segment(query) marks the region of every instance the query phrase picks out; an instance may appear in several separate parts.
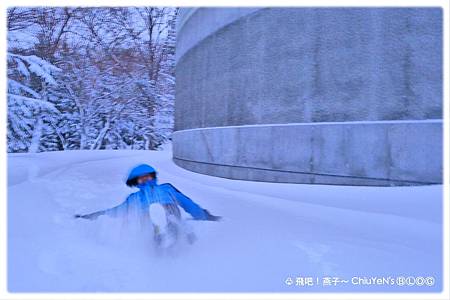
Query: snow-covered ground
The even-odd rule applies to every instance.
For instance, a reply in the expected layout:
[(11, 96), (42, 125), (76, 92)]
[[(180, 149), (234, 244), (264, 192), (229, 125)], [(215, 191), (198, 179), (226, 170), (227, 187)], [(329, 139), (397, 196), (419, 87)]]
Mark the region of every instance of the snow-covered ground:
[[(180, 168), (172, 162), (170, 149), (163, 151), (72, 151), (30, 154), (8, 154), (8, 287), (10, 292), (278, 292), (394, 291), (413, 292), (435, 292), (441, 290), (442, 260), (442, 186), (400, 187), (357, 187), (268, 183), (231, 180), (194, 173)], [(129, 169), (139, 163), (149, 163), (159, 171), (159, 183), (169, 182), (212, 213), (225, 217), (221, 222), (189, 221), (197, 233), (198, 240), (194, 245), (180, 249), (175, 255), (155, 255), (150, 244), (125, 236), (117, 222), (104, 216), (95, 221), (73, 219), (73, 214), (90, 212), (120, 204), (132, 190), (123, 183)], [(432, 276), (436, 280), (433, 286), (370, 285), (343, 283), (322, 286), (328, 276), (351, 281), (354, 276), (369, 278), (373, 276)], [(314, 286), (296, 285), (297, 277), (313, 277)], [(294, 280), (291, 286), (285, 282), (289, 276)]]

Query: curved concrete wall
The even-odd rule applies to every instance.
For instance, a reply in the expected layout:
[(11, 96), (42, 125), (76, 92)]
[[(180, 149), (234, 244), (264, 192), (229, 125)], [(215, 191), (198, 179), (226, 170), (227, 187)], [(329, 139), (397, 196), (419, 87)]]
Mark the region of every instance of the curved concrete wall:
[(174, 161), (181, 166), (197, 172), (230, 178), (285, 182), (388, 185), (395, 184), (435, 183), (442, 181), (442, 12), (439, 8), (197, 8), (183, 10), (179, 21), (177, 47), (175, 129), (173, 137)]

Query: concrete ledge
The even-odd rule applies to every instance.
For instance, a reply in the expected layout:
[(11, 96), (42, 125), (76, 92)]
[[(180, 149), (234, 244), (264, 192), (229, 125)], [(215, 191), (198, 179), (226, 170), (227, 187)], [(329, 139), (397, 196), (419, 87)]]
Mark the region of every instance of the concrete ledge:
[(431, 121), (355, 122), (262, 125), (256, 126), (241, 126), (206, 128), (177, 131), (173, 133), (173, 159), (177, 165), (195, 172), (234, 179), (275, 182), (352, 185), (373, 185), (378, 186), (438, 184), (442, 183), (442, 120)]

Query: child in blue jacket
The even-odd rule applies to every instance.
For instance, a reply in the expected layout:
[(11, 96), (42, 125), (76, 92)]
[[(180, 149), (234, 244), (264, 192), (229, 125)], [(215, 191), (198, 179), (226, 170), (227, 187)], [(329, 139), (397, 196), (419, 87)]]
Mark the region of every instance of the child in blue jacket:
[(129, 216), (130, 212), (134, 212), (134, 216), (141, 218), (148, 218), (150, 204), (159, 203), (164, 207), (167, 216), (177, 220), (181, 220), (181, 213), (178, 206), (182, 208), (196, 220), (219, 221), (221, 217), (212, 215), (209, 211), (201, 207), (169, 183), (159, 184), (157, 182), (156, 170), (152, 167), (146, 164), (142, 164), (132, 169), (127, 179), (126, 184), (131, 187), (138, 187), (139, 191), (130, 194), (123, 203), (111, 208), (83, 215), (75, 215), (76, 218), (95, 219), (102, 215), (107, 215), (112, 217), (125, 216)]

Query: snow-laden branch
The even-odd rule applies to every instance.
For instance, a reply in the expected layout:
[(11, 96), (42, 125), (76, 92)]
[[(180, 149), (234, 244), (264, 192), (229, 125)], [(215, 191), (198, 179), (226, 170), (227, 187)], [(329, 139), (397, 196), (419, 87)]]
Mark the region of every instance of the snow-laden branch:
[(8, 93), (8, 99), (14, 101), (18, 102), (19, 105), (23, 104), (23, 102), (25, 102), (31, 105), (36, 108), (43, 108), (48, 110), (54, 113), (59, 114), (60, 112), (55, 106), (55, 105), (47, 101), (44, 101), (40, 99), (37, 99), (29, 97), (12, 94)]
[(38, 57), (34, 55), (27, 55), (29, 56), (15, 54), (8, 51), (7, 56), (9, 62), (15, 62), (18, 66), (17, 70), (24, 76), (28, 78), (32, 72), (39, 77), (49, 84), (56, 85), (56, 82), (52, 74), (61, 71), (61, 69), (53, 65), (45, 60)]

